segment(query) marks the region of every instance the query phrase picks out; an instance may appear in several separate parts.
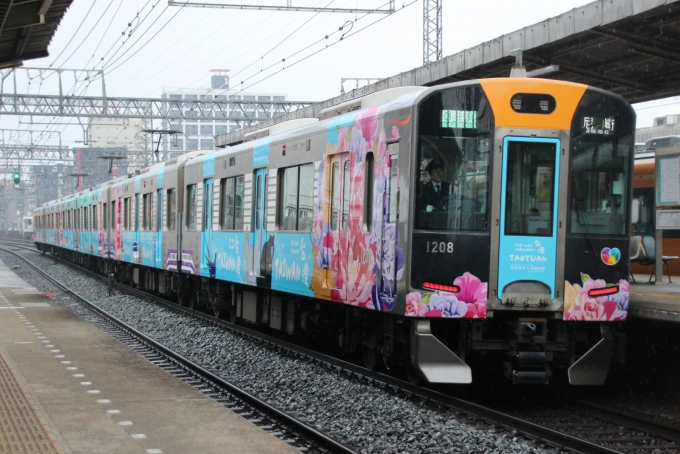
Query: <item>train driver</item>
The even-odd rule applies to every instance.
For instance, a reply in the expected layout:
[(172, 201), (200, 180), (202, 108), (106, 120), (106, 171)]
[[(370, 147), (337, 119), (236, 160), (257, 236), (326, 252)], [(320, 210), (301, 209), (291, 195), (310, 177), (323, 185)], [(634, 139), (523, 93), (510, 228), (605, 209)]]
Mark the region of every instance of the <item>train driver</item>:
[(426, 170), (431, 180), (421, 185), (419, 193), (419, 210), (426, 212), (442, 212), (447, 211), (451, 187), (450, 182), (442, 181), (444, 174), (444, 167), (443, 163), (440, 159), (436, 158), (427, 163)]

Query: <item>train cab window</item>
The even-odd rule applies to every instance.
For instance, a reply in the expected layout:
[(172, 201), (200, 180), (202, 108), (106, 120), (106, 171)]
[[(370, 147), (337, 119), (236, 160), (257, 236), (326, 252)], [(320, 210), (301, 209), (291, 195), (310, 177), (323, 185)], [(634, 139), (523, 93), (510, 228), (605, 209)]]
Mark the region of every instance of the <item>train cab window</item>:
[(167, 230), (171, 231), (175, 230), (176, 204), (176, 191), (173, 189), (168, 189), (166, 198), (167, 202), (166, 211), (166, 220)]
[(314, 167), (311, 163), (305, 165), (286, 168), (281, 170), (279, 174), (280, 187), (278, 205), (278, 226), (279, 230), (297, 231), (311, 231), (313, 222), (312, 209), (314, 185)]
[(553, 236), (553, 218), (555, 198), (554, 189), (557, 150), (555, 142), (514, 141), (510, 139), (507, 146), (507, 176), (505, 198), (505, 222), (504, 231), (506, 235)]
[(480, 86), (472, 85), (464, 87), (453, 88), (432, 94), (422, 102), (418, 108), (417, 171), (415, 175), (415, 228), (426, 230), (470, 231), (488, 231), (487, 224), (491, 178), (491, 154), (494, 126), (493, 113)]
[(187, 205), (185, 225), (188, 231), (196, 231), (197, 218), (196, 220), (197, 212), (197, 184), (187, 185)]
[(629, 172), (631, 171), (631, 160), (634, 153), (634, 115), (631, 108), (622, 100), (603, 93), (587, 90), (579, 104), (572, 122), (571, 137), (571, 172), (569, 210), (569, 232), (590, 235), (623, 235), (627, 233), (628, 225), (628, 212), (630, 204), (628, 189)]
[(220, 230), (243, 230), (243, 206), (244, 176), (235, 177), (222, 179), (220, 185)]

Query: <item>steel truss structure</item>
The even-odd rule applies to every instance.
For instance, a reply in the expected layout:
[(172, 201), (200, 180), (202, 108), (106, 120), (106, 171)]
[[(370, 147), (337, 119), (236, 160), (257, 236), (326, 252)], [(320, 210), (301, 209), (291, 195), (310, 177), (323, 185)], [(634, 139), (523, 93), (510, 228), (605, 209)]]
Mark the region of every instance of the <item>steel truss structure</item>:
[(442, 59), (442, 0), (423, 0), (423, 65)]
[(0, 115), (20, 115), (58, 117), (74, 117), (89, 118), (94, 117), (155, 119), (168, 120), (188, 120), (211, 119), (236, 122), (241, 127), (248, 126), (264, 119), (275, 118), (314, 104), (310, 102), (278, 101), (259, 102), (255, 101), (231, 101), (226, 99), (191, 100), (124, 98), (111, 98), (104, 96), (75, 96), (12, 94), (0, 94)]

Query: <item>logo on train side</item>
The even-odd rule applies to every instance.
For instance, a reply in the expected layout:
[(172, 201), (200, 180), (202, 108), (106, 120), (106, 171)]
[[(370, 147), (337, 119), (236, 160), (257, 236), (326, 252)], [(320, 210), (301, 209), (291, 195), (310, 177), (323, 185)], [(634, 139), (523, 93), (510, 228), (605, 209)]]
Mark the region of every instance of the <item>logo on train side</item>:
[(604, 263), (608, 265), (614, 265), (619, 262), (621, 255), (619, 248), (611, 248), (605, 247), (601, 252), (601, 258)]

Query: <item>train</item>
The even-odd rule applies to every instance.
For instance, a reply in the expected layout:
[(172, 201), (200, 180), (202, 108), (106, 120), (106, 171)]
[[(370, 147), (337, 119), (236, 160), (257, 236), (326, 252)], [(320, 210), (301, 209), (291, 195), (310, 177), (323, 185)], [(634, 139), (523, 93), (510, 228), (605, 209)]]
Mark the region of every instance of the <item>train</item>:
[[(639, 221), (633, 225), (633, 235), (655, 237), (656, 217), (655, 174), (656, 159), (655, 150), (659, 148), (671, 148), (680, 147), (680, 136), (664, 136), (650, 139), (635, 153), (633, 198), (639, 200)], [(663, 243), (663, 254), (669, 256), (680, 256), (680, 230), (672, 229), (664, 229), (662, 233)], [(633, 273), (650, 274), (654, 268), (649, 266), (633, 263), (632, 268)], [(669, 274), (680, 275), (680, 261), (671, 261), (668, 265)]]
[(35, 234), (33, 225), (34, 219), (33, 215), (28, 216), (23, 216), (21, 223), (21, 238), (28, 240), (33, 240)]
[(398, 87), (376, 92), (321, 110), (317, 118), (290, 120), (247, 134), (242, 143), (219, 150), (191, 152), (81, 192), (42, 205), (34, 211), (37, 248), (139, 288), (175, 298), (179, 304), (211, 310), (216, 316), (310, 342), (328, 345), (363, 362), (364, 366), (406, 374), (414, 382), (465, 384), (488, 374), (519, 384), (543, 384), (565, 380), (574, 385), (603, 385), (613, 363), (624, 358), (627, 310), (635, 122), (635, 112), (622, 97), (596, 88), (564, 81), (514, 77), (482, 79), (427, 87)]

